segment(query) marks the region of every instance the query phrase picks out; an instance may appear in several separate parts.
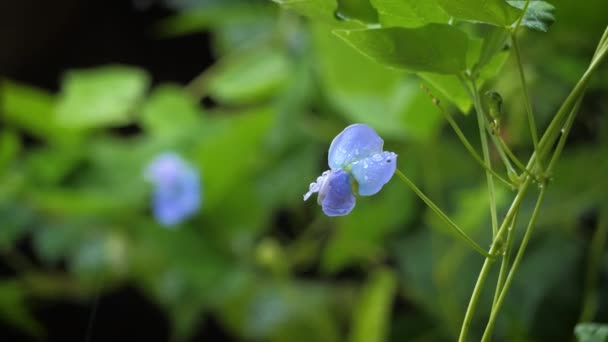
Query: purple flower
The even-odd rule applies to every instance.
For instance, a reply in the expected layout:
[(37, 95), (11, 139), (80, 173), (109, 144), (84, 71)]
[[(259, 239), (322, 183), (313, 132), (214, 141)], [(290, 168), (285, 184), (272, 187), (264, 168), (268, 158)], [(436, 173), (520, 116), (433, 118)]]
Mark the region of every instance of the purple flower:
[(196, 213), (200, 206), (200, 185), (198, 172), (184, 161), (179, 155), (172, 153), (163, 153), (150, 162), (145, 171), (145, 178), (155, 185), (152, 204), (154, 216), (159, 223), (165, 226), (174, 226)]
[(353, 192), (353, 188), (360, 196), (369, 196), (377, 193), (391, 178), (395, 172), (397, 155), (392, 152), (383, 151), (383, 141), (371, 127), (363, 124), (354, 124), (345, 128), (332, 142), (329, 149), (328, 162), (330, 169), (317, 178), (316, 182), (311, 183), (308, 191), (304, 196), (305, 201), (314, 193), (318, 193), (318, 202), (327, 216), (340, 216), (347, 215), (354, 208), (356, 200)]

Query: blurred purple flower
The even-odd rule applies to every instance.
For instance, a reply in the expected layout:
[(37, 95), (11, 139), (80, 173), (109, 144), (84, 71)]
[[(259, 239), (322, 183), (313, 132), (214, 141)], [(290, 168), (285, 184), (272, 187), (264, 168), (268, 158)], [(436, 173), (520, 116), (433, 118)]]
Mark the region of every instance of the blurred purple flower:
[(163, 153), (150, 162), (146, 168), (144, 177), (155, 185), (152, 204), (154, 216), (159, 223), (165, 226), (174, 226), (196, 213), (199, 208), (201, 203), (200, 192), (200, 184), (198, 171), (192, 167), (178, 155), (173, 153)]
[(368, 196), (376, 194), (391, 178), (395, 172), (397, 155), (392, 152), (383, 151), (383, 141), (371, 127), (363, 124), (354, 124), (345, 128), (332, 142), (329, 149), (328, 162), (330, 169), (317, 178), (316, 182), (311, 183), (308, 191), (304, 196), (305, 201), (314, 193), (318, 193), (318, 202), (327, 216), (340, 216), (347, 215), (354, 208), (356, 200), (353, 191), (353, 185), (359, 195)]

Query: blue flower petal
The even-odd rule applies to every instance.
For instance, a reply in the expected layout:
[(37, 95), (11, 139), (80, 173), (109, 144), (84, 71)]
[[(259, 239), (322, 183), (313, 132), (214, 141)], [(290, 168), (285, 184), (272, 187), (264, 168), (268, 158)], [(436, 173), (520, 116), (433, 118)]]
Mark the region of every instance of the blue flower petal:
[(356, 162), (352, 164), (351, 172), (358, 184), (358, 191), (360, 195), (365, 196), (373, 195), (380, 191), (384, 184), (386, 184), (391, 178), (395, 172), (397, 155), (392, 152), (381, 152)]
[(372, 128), (364, 124), (354, 124), (345, 128), (339, 135), (335, 137), (330, 146), (328, 157), (328, 163), (331, 169), (335, 169), (344, 168), (356, 161), (382, 152), (383, 141)]
[(191, 167), (179, 156), (171, 153), (167, 153), (161, 155), (149, 164), (145, 171), (146, 178), (155, 184), (153, 203), (152, 203), (154, 215), (158, 222), (166, 226), (172, 226), (177, 224), (196, 213), (199, 208), (201, 203), (200, 184), (198, 171)]
[(328, 177), (319, 193), (322, 209), (327, 216), (340, 216), (347, 215), (354, 208), (356, 200), (351, 188), (350, 175), (342, 170), (335, 170), (328, 174)]

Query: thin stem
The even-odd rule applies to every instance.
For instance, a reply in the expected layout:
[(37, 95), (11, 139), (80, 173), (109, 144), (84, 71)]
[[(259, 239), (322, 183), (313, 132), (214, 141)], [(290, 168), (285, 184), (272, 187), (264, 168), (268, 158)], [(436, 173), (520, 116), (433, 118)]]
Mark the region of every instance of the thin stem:
[(564, 126), (561, 130), (562, 134), (554, 151), (549, 164), (547, 168), (547, 174), (551, 174), (556, 164), (560, 157), (566, 142), (568, 136), (581, 103), (584, 95), (583, 93), (575, 104), (566, 120)]
[(487, 258), (491, 258), (491, 255), (487, 251), (482, 248), (460, 228), (435, 204), (406, 176), (401, 171), (397, 169), (396, 173), (400, 178), (403, 181), (436, 213), (447, 225), (451, 228), (466, 242), (474, 249), (482, 255)]
[(606, 218), (606, 209), (600, 215), (599, 224), (598, 222), (597, 228), (592, 238), (587, 259), (587, 266), (585, 278), (585, 282), (583, 296), (583, 307), (578, 322), (588, 322), (592, 320), (597, 310), (598, 289), (597, 285), (598, 274), (600, 266), (601, 257), (602, 257), (608, 236), (608, 221)]
[(516, 172), (511, 163), (507, 155), (503, 149), (503, 146), (498, 139), (499, 138), (494, 132), (490, 126), (487, 120), (483, 120), (485, 121), (486, 130), (492, 141), (503, 163), (508, 171), (511, 172), (516, 173)]
[[(462, 324), (458, 342), (465, 342), (467, 338), (468, 332), (478, 300), (480, 296), (491, 265), (493, 260), (490, 258), (486, 258), (479, 275), (468, 305), (466, 313)], [(490, 249), (490, 254), (494, 256), (500, 247), (496, 242), (500, 240), (505, 231), (507, 226), (511, 223), (519, 209), (519, 207), (531, 183), (531, 178), (527, 176), (521, 185), (518, 192), (511, 205), (503, 221), (492, 246)]]
[(508, 146), (502, 137), (498, 136), (497, 135), (497, 139), (499, 143), (502, 147), (503, 149), (516, 166), (521, 170), (530, 176), (536, 178), (517, 157)]
[[(528, 92), (527, 85), (523, 68), (519, 46), (515, 32), (511, 34), (513, 43), (514, 53), (516, 58), (521, 85), (524, 98), (524, 102), (528, 120), (528, 123), (535, 151), (538, 151), (539, 146), (539, 142), (537, 130), (531, 103)], [(539, 169), (543, 170), (542, 169), (542, 163), (540, 159), (538, 161)]]
[[(474, 79), (471, 80), (473, 89), (472, 93), (473, 95), (473, 99), (476, 111), (480, 137), (481, 141), (483, 155), (485, 164), (492, 168), (490, 158), (488, 143), (485, 128), (485, 118), (479, 97), (479, 91), (475, 83)], [(486, 170), (486, 175), (489, 197), (492, 231), (493, 238), (495, 238), (497, 233), (498, 227), (496, 207), (495, 192), (493, 179), (491, 173)]]
[(536, 218), (544, 198), (547, 186), (542, 186), (535, 206), (523, 239), (508, 275), (502, 290), (491, 312), (490, 317), (482, 338), (482, 342), (489, 341), (491, 337), (496, 318), (513, 279), (513, 277), (517, 270), (534, 229)]
[(552, 146), (552, 143), (560, 132), (560, 126), (563, 121), (565, 115), (570, 112), (575, 103), (585, 90), (590, 78), (605, 57), (608, 51), (608, 45), (599, 49), (595, 57), (592, 61), (589, 67), (575, 86), (561, 106), (549, 125), (539, 143), (540, 152), (534, 154), (537, 156), (544, 156)]
[(513, 234), (516, 224), (517, 220), (518, 212), (516, 212), (507, 232), (507, 239), (506, 243), (503, 248), (504, 252), (501, 262), (497, 284), (495, 290), (493, 302), (493, 307), (495, 306), (498, 299), (500, 293), (503, 287), (506, 275), (508, 270), (509, 262), (511, 251), (511, 247), (513, 239)]
[(444, 116), (460, 140), (471, 155), (484, 169), (489, 172), (501, 182), (510, 187), (512, 187), (513, 184), (501, 176), (488, 166), (482, 159), (466, 137), (452, 116), (441, 106), (436, 98), (432, 97), (432, 96), (427, 90), (427, 92), (432, 98), (433, 103), (437, 106)]

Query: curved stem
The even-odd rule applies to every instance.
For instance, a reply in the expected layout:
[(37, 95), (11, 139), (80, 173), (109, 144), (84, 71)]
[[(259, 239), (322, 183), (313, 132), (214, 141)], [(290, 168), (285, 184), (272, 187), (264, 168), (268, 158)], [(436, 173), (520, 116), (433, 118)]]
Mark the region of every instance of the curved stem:
[(534, 229), (536, 218), (544, 198), (547, 186), (542, 186), (535, 206), (521, 244), (508, 275), (503, 288), (491, 312), (490, 317), (483, 335), (482, 338), (482, 342), (488, 341), (490, 340), (496, 318), (513, 279), (513, 277), (518, 268), (530, 238)]
[[(489, 150), (485, 128), (485, 118), (479, 97), (479, 91), (473, 78), (471, 81), (473, 89), (472, 88), (473, 99), (477, 115), (477, 118), (480, 136), (484, 161), (489, 167), (491, 169), (491, 164)], [(495, 194), (494, 183), (490, 172), (486, 171), (486, 175), (489, 197), (492, 231), (493, 238), (495, 239), (498, 229)]]
[(487, 251), (482, 248), (460, 228), (435, 204), (406, 176), (401, 171), (397, 169), (396, 173), (402, 181), (403, 181), (425, 202), (436, 214), (466, 242), (474, 249), (482, 255), (487, 258), (491, 258), (491, 255)]

